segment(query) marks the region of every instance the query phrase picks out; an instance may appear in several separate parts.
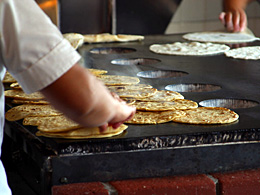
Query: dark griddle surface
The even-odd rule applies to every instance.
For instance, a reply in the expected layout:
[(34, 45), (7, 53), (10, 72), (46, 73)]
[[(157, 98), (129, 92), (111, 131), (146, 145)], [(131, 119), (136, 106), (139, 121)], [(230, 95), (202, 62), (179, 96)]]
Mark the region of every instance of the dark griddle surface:
[[(172, 122), (156, 125), (130, 125), (126, 132), (122, 135), (106, 139), (72, 140), (43, 138), (35, 136), (36, 128), (32, 127), (23, 127), (20, 122), (7, 123), (9, 127), (5, 132), (15, 140), (21, 140), (27, 153), (31, 155), (40, 167), (51, 159), (51, 168), (52, 178), (49, 183), (57, 185), (61, 184), (60, 179), (64, 174), (70, 182), (103, 181), (143, 177), (149, 177), (180, 174), (203, 173), (221, 171), (228, 171), (251, 168), (259, 168), (260, 162), (259, 148), (260, 132), (260, 105), (254, 106), (256, 107), (232, 109), (240, 115), (239, 121), (228, 125), (196, 125), (180, 124)], [(221, 86), (220, 90), (208, 92), (183, 92), (184, 98), (198, 102), (209, 99), (226, 98), (248, 100), (260, 102), (260, 61), (248, 60), (239, 60), (225, 57), (224, 54), (209, 56), (172, 56), (155, 54), (149, 51), (149, 46), (154, 43), (169, 43), (177, 41), (184, 41), (181, 34), (175, 35), (160, 35), (146, 36), (144, 41), (140, 42), (95, 44), (86, 44), (78, 50), (82, 56), (82, 65), (88, 68), (105, 69), (111, 74), (134, 76), (140, 71), (157, 70), (170, 70), (187, 72), (189, 74), (182, 77), (147, 79), (140, 78), (141, 82), (150, 84), (162, 91), (166, 85), (175, 84), (196, 83), (209, 84)], [(111, 64), (111, 60), (120, 59), (131, 59), (133, 58), (150, 58), (160, 60), (160, 63), (143, 65), (117, 65)], [(137, 50), (131, 53), (111, 54), (94, 54), (89, 52), (92, 48), (131, 48)], [(258, 41), (246, 45), (260, 45)], [(78, 169), (85, 166), (87, 169)]]
[[(80, 50), (83, 55), (85, 60), (84, 65), (91, 68), (98, 68), (108, 70), (108, 74), (114, 74), (134, 76), (140, 71), (157, 70), (170, 70), (187, 72), (189, 74), (183, 77), (163, 78), (154, 78), (148, 79), (140, 78), (141, 83), (147, 83), (152, 85), (159, 90), (163, 90), (167, 85), (174, 84), (198, 84), (196, 83), (211, 84), (221, 86), (220, 90), (209, 92), (183, 92), (185, 99), (189, 99), (198, 102), (209, 99), (220, 99), (224, 98), (252, 100), (260, 103), (260, 61), (248, 60), (240, 60), (228, 58), (223, 54), (211, 56), (175, 56), (155, 54), (149, 51), (149, 46), (154, 43), (169, 43), (177, 41), (184, 41), (180, 35), (167, 35), (161, 36), (147, 36), (143, 42), (103, 44), (90, 45), (86, 45)], [(157, 125), (130, 125), (127, 134), (123, 137), (128, 138), (152, 136), (163, 136), (185, 134), (216, 132), (231, 130), (248, 129), (260, 127), (260, 105), (250, 108), (232, 109), (240, 115), (239, 121), (235, 123), (226, 125), (189, 125), (185, 124), (169, 123)], [(113, 59), (122, 59), (142, 58), (149, 58), (161, 60), (159, 63), (144, 65), (115, 65), (110, 63)], [(92, 54), (88, 51), (93, 48), (103, 48), (105, 47), (114, 47), (131, 48), (136, 49), (136, 52), (121, 54)], [(260, 42), (253, 42), (246, 45), (258, 45)]]

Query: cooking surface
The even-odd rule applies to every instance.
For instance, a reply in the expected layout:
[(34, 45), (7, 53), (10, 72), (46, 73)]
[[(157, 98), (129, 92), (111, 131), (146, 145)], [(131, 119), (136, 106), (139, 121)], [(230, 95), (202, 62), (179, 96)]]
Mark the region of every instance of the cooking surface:
[[(149, 84), (160, 90), (164, 90), (167, 85), (182, 84), (188, 84), (196, 86), (196, 84), (202, 84), (218, 86), (219, 90), (199, 92), (179, 92), (187, 99), (195, 101), (199, 104), (201, 101), (215, 99), (229, 99), (238, 101), (238, 108), (228, 107), (233, 105), (225, 105), (221, 107), (227, 107), (238, 113), (240, 117), (238, 121), (230, 124), (218, 125), (195, 125), (176, 123), (172, 122), (155, 125), (130, 125), (124, 134), (107, 139), (87, 140), (78, 140), (79, 142), (90, 143), (88, 142), (107, 143), (107, 140), (118, 140), (120, 144), (123, 140), (137, 140), (145, 138), (162, 137), (184, 135), (182, 136), (202, 135), (206, 134), (207, 136), (222, 133), (229, 133), (249, 131), (260, 128), (260, 65), (260, 61), (248, 60), (239, 60), (227, 57), (223, 54), (211, 56), (176, 56), (155, 54), (149, 51), (149, 46), (154, 43), (169, 43), (177, 41), (184, 41), (181, 34), (175, 35), (160, 35), (146, 36), (144, 41), (140, 42), (118, 43), (94, 44), (86, 44), (81, 47), (79, 51), (83, 57), (81, 62), (83, 66), (90, 68), (103, 69), (108, 70), (108, 74), (115, 75), (137, 76), (138, 73), (145, 71), (170, 71), (177, 72), (178, 77), (158, 78), (140, 78), (141, 83)], [(75, 142), (75, 140), (53, 139), (37, 137), (44, 142), (54, 144)], [(112, 64), (111, 61), (120, 62), (124, 64), (131, 63), (134, 65), (122, 65)], [(30, 130), (34, 133), (36, 128), (28, 126), (24, 128)], [(260, 42), (257, 41), (246, 45), (259, 45)], [(96, 54), (101, 51), (108, 54)]]
[[(232, 99), (228, 104), (237, 108), (230, 108), (240, 115), (239, 120), (235, 123), (223, 125), (198, 125), (180, 124), (172, 122), (156, 125), (130, 125), (126, 132), (121, 135), (106, 139), (95, 139), (77, 140), (55, 139), (35, 136), (36, 127), (22, 125), (21, 121), (15, 122), (6, 122), (6, 134), (21, 145), (24, 151), (29, 154), (40, 168), (43, 182), (41, 184), (45, 190), (51, 185), (58, 185), (68, 183), (95, 181), (106, 181), (144, 177), (152, 177), (181, 174), (191, 174), (239, 170), (244, 169), (259, 168), (260, 162), (260, 142), (260, 61), (247, 60), (239, 60), (225, 57), (224, 54), (212, 56), (172, 56), (155, 54), (149, 51), (149, 46), (154, 43), (169, 43), (177, 41), (184, 41), (180, 35), (154, 35), (146, 36), (144, 41), (140, 42), (96, 44), (86, 44), (78, 50), (83, 55), (81, 63), (84, 67), (108, 70), (108, 74), (135, 76), (146, 70), (154, 73), (149, 75), (155, 77), (163, 73), (158, 71), (172, 70), (171, 74), (177, 77), (159, 78), (140, 78), (141, 83), (151, 84), (159, 90), (163, 90), (167, 85), (180, 84), (188, 84), (195, 87), (203, 84), (216, 86), (215, 91), (193, 92), (181, 92), (184, 97), (197, 102), (212, 99)], [(260, 45), (258, 41), (246, 45)], [(116, 65), (120, 62), (125, 65)], [(236, 100), (239, 103), (233, 104)]]
[[(133, 76), (137, 76), (137, 73), (144, 71), (158, 71), (167, 70), (184, 72), (183, 76), (164, 78), (140, 78), (141, 82), (153, 85), (156, 89), (163, 90), (167, 85), (180, 84), (206, 84), (219, 86), (221, 89), (215, 91), (195, 92), (179, 92), (187, 99), (195, 101), (198, 103), (205, 100), (212, 99), (234, 99), (242, 103), (236, 108), (230, 108), (240, 115), (239, 121), (228, 125), (193, 125), (173, 123), (174, 122), (156, 125), (130, 125), (124, 138), (150, 136), (161, 136), (196, 133), (232, 130), (247, 129), (256, 128), (260, 127), (260, 107), (258, 103), (260, 100), (260, 62), (251, 60), (238, 60), (226, 57), (224, 54), (211, 56), (172, 56), (156, 54), (149, 51), (149, 46), (154, 43), (169, 43), (177, 41), (184, 41), (180, 35), (168, 35), (164, 36), (147, 36), (143, 42), (100, 44), (84, 45), (80, 50), (86, 61), (84, 63), (86, 67), (103, 69), (108, 70), (108, 74), (113, 74)], [(137, 63), (132, 59), (139, 58), (139, 64), (135, 65), (121, 65), (111, 64), (112, 60), (120, 59), (129, 60), (134, 64)], [(91, 50), (100, 50), (105, 48), (117, 48), (118, 53), (106, 54), (95, 54), (88, 52)], [(122, 51), (126, 48), (136, 49), (136, 52), (126, 53), (120, 53), (120, 47)], [(253, 107), (243, 108), (247, 103), (252, 101), (254, 103)], [(148, 60), (144, 59), (154, 59), (160, 61), (153, 64)], [(253, 42), (246, 45), (258, 45), (260, 42)]]

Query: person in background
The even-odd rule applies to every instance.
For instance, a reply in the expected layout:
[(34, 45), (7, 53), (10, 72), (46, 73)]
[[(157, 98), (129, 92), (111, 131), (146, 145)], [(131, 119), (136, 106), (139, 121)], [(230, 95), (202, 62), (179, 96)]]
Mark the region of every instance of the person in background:
[[(78, 64), (80, 56), (73, 48), (67, 40), (63, 38), (61, 33), (57, 28), (38, 6), (34, 0), (0, 0), (0, 79), (2, 80), (7, 69), (18, 82), (26, 93), (31, 93), (39, 90), (53, 106), (78, 123), (86, 127), (100, 127), (101, 132), (106, 131), (107, 126), (110, 125), (115, 129), (125, 121), (131, 118), (135, 112), (135, 108), (128, 105), (117, 97), (111, 95), (107, 88), (84, 68)], [(1, 147), (3, 139), (4, 117), (4, 88), (2, 82), (0, 84), (0, 157), (1, 155)], [(8, 186), (5, 171), (2, 163), (0, 160), (0, 195), (11, 195), (11, 191)]]
[(241, 32), (245, 30), (247, 26), (247, 16), (245, 10), (247, 6), (250, 2), (254, 1), (256, 0), (223, 0), (223, 11), (224, 12), (220, 13), (219, 18), (224, 25), (228, 31), (233, 32)]

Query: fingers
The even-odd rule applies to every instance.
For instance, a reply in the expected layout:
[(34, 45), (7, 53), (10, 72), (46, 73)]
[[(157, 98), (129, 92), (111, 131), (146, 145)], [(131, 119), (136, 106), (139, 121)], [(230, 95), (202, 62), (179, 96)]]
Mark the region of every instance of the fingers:
[(120, 122), (114, 123), (112, 122), (108, 124), (110, 125), (115, 129), (116, 129), (126, 121), (127, 121), (133, 118), (133, 117), (135, 113), (135, 111), (131, 113), (127, 118)]
[(240, 31), (244, 31), (246, 29), (247, 25), (247, 16), (245, 12), (243, 10), (240, 15), (240, 25), (239, 23), (240, 27)]
[(226, 13), (225, 18), (225, 25), (228, 31), (233, 32), (234, 30), (233, 22), (232, 17), (233, 19), (233, 14), (231, 12), (227, 12), (229, 13)]
[(226, 13), (225, 12), (221, 12), (219, 16), (219, 20), (221, 21), (224, 26), (226, 22), (225, 21), (225, 17)]
[(103, 125), (99, 126), (100, 133), (104, 133), (106, 130), (108, 126), (112, 126), (113, 129), (116, 129), (126, 121), (131, 119), (134, 116), (136, 109), (135, 107), (127, 105), (126, 102), (121, 99), (117, 94), (113, 93), (111, 93), (112, 96), (116, 102), (116, 104), (114, 107), (115, 114), (113, 118), (109, 121)]
[(122, 123), (125, 122), (125, 121), (130, 119), (135, 114), (136, 108), (132, 106), (130, 106), (122, 102), (122, 104), (120, 101), (120, 105), (117, 106), (117, 110), (116, 114), (113, 119), (109, 121), (109, 124), (114, 124), (122, 122)]
[(100, 126), (99, 125), (99, 129), (100, 133), (104, 133), (106, 130), (108, 126), (108, 123), (106, 123), (104, 124)]
[[(118, 114), (118, 116), (117, 116), (107, 123), (103, 124), (104, 125), (99, 126), (99, 129), (100, 133), (104, 133), (108, 127), (108, 126), (112, 126), (113, 129), (116, 129), (126, 121), (131, 119), (134, 115), (136, 110), (135, 107), (124, 105), (128, 107), (124, 107), (120, 108), (123, 109), (120, 111), (126, 112), (121, 115), (122, 114)], [(126, 117), (123, 116), (128, 113), (129, 112), (131, 113)]]
[(244, 31), (247, 25), (247, 18), (246, 14), (244, 10), (235, 10), (231, 12), (224, 12), (220, 13), (219, 18), (222, 23), (226, 28), (228, 31), (233, 32), (240, 32)]

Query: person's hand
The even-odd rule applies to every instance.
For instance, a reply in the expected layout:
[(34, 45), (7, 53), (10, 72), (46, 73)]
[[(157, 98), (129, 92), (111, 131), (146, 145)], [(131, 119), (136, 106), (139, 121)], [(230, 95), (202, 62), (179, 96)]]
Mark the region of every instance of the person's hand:
[(247, 17), (245, 11), (241, 9), (242, 10), (235, 10), (227, 12), (223, 12), (219, 15), (219, 19), (220, 19), (222, 23), (226, 28), (229, 32), (240, 32), (244, 31), (247, 26)]
[(134, 115), (136, 111), (136, 108), (131, 106), (128, 106), (125, 101), (124, 101), (116, 94), (112, 92), (111, 94), (114, 99), (119, 102), (119, 109), (118, 107), (119, 111), (127, 110), (126, 111), (130, 109), (130, 115), (126, 118), (122, 118), (122, 116), (123, 115), (119, 114), (117, 116), (107, 123), (106, 123), (103, 125), (99, 126), (100, 131), (101, 133), (105, 132), (108, 126), (112, 126), (112, 128), (116, 129), (126, 121), (131, 119)]
[(71, 119), (85, 127), (99, 127), (100, 132), (104, 132), (109, 125), (113, 127), (114, 129), (118, 127), (127, 120), (128, 120), (134, 115), (136, 108), (128, 105), (115, 94), (111, 94), (102, 82), (100, 81), (94, 76), (79, 65), (75, 64), (71, 69), (54, 82), (45, 88), (41, 90), (41, 91), (48, 101), (57, 109), (62, 112)]
[(224, 10), (221, 14), (220, 12), (219, 18), (223, 25), (225, 26), (228, 31), (233, 32), (241, 32), (245, 30), (247, 26), (247, 16), (245, 10), (245, 8), (248, 2), (247, 0), (239, 0), (241, 1), (233, 0), (224, 0), (223, 2)]

